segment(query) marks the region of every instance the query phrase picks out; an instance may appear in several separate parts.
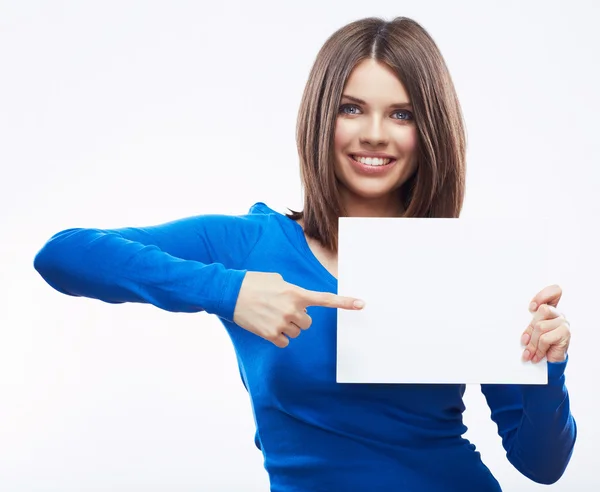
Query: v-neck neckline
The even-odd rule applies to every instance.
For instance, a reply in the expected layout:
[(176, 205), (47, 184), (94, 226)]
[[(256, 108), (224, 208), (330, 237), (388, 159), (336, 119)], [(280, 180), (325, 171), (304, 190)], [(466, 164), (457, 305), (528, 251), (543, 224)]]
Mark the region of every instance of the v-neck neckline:
[(338, 285), (338, 280), (323, 264), (316, 256), (310, 247), (307, 240), (302, 227), (299, 223), (293, 220), (285, 217), (292, 222), (295, 228), (297, 234), (298, 240), (302, 247), (305, 253), (319, 268), (323, 274), (327, 277), (329, 282), (336, 286)]
[(307, 259), (314, 267), (319, 276), (330, 285), (333, 289), (337, 289), (338, 284), (338, 280), (321, 262), (312, 251), (305, 236), (303, 228), (299, 223), (284, 215), (272, 209), (262, 202), (258, 202), (253, 208), (258, 205), (264, 211), (268, 213), (274, 214), (282, 225), (282, 227), (290, 233), (288, 237), (290, 241)]

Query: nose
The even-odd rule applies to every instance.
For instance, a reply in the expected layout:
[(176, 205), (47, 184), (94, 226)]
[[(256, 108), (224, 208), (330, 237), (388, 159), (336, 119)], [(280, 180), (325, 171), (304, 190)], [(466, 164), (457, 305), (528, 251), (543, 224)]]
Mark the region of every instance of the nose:
[(365, 126), (363, 129), (361, 136), (361, 143), (376, 146), (386, 144), (388, 143), (388, 138), (384, 123), (381, 118), (373, 117), (365, 120)]

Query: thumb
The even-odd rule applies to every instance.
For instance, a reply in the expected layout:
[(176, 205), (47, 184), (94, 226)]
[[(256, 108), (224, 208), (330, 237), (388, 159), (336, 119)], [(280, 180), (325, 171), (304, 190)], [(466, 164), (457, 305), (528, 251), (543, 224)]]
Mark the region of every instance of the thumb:
[(352, 310), (362, 309), (365, 305), (364, 301), (353, 297), (341, 296), (327, 292), (319, 292), (302, 289), (302, 296), (307, 306), (319, 306)]

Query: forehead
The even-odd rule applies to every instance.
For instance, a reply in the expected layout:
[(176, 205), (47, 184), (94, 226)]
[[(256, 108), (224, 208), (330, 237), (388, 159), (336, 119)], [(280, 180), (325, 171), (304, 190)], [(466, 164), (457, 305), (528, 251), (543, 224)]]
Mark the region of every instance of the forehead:
[(344, 88), (344, 93), (364, 100), (370, 104), (386, 104), (390, 101), (399, 102), (409, 101), (408, 94), (403, 84), (390, 67), (383, 63), (373, 59), (366, 59), (357, 64), (351, 73)]

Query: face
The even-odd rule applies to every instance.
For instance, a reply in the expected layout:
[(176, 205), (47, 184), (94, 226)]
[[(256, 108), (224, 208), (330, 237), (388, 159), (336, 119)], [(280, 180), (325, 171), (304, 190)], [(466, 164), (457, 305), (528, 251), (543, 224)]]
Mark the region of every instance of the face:
[(351, 73), (344, 88), (335, 128), (334, 146), (335, 150), (335, 174), (339, 183), (342, 199), (348, 210), (369, 207), (376, 209), (388, 208), (386, 215), (393, 215), (393, 208), (398, 209), (400, 202), (397, 191), (416, 171), (417, 132), (409, 97), (402, 83), (388, 66), (372, 59), (367, 59), (359, 63)]

